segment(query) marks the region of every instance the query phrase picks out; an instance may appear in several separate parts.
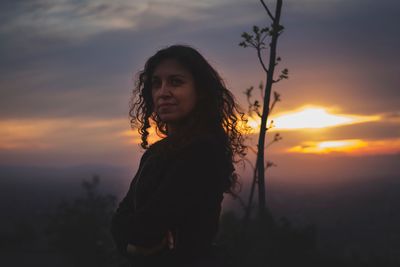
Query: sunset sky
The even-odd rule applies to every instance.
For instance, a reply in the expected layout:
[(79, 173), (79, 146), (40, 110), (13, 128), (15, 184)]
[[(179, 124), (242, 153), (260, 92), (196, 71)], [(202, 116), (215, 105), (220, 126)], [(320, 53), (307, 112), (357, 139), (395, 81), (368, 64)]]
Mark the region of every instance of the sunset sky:
[[(128, 103), (134, 83), (134, 74), (143, 67), (145, 60), (159, 49), (172, 44), (188, 44), (198, 49), (219, 72), (243, 108), (247, 108), (244, 90), (250, 86), (257, 86), (264, 76), (253, 49), (239, 47), (241, 32), (250, 30), (252, 25), (269, 26), (270, 22), (259, 1), (239, 0), (212, 0), (198, 1), (176, 0), (120, 0), (116, 1), (96, 0), (79, 1), (71, 0), (59, 0), (15, 1), (9, 0), (0, 2), (0, 166), (67, 166), (91, 164), (104, 164), (125, 167), (135, 171), (142, 152), (138, 145), (138, 134), (130, 129), (128, 114)], [(399, 19), (400, 1), (345, 0), (284, 0), (282, 20), (285, 29), (278, 42), (278, 55), (283, 59), (277, 69), (289, 68), (289, 79), (281, 82), (274, 88), (282, 98), (271, 114), (275, 126), (268, 135), (268, 143), (277, 132), (284, 138), (271, 146), (266, 157), (279, 165), (271, 169), (271, 176), (286, 182), (318, 184), (330, 179), (344, 180), (354, 177), (396, 175), (400, 174), (400, 40)], [(254, 117), (250, 123), (256, 128), (259, 122)], [(273, 10), (273, 1), (266, 1)], [(304, 178), (294, 180), (299, 175)]]

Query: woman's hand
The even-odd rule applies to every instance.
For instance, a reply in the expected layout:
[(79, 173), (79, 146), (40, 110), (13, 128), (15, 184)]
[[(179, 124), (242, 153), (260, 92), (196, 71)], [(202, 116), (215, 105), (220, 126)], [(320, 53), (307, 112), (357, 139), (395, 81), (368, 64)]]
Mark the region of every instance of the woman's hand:
[(129, 244), (127, 246), (126, 250), (128, 254), (135, 255), (135, 256), (138, 255), (148, 256), (156, 253), (162, 250), (168, 244), (167, 239), (167, 235), (160, 243), (155, 245), (155, 246), (150, 247), (146, 247)]

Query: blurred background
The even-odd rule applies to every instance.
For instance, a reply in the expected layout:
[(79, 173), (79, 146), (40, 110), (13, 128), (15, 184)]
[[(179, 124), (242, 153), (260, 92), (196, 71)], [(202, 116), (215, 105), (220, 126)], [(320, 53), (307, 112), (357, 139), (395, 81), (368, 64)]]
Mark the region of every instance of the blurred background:
[[(61, 221), (77, 222), (75, 216), (100, 205), (97, 212), (86, 223), (97, 222), (104, 238), (96, 241), (103, 250), (109, 240), (100, 218), (107, 217), (126, 193), (143, 151), (139, 146), (139, 134), (130, 128), (128, 108), (136, 73), (143, 68), (144, 62), (158, 50), (172, 44), (188, 44), (199, 50), (219, 72), (243, 109), (247, 109), (245, 89), (259, 84), (264, 75), (253, 50), (240, 48), (241, 32), (250, 30), (253, 25), (269, 26), (270, 22), (259, 1), (237, 0), (191, 1), (177, 0), (102, 1), (48, 0), (22, 1), (3, 0), (0, 4), (0, 203), (3, 217), (0, 223), (0, 245), (6, 261), (21, 266), (32, 260), (48, 266), (56, 259), (71, 257), (62, 252), (75, 250), (79, 244), (64, 246), (70, 234)], [(274, 217), (286, 216), (295, 225), (315, 224), (317, 229), (317, 243), (320, 250), (342, 257), (398, 259), (400, 248), (400, 214), (400, 109), (399, 18), (400, 2), (363, 0), (344, 1), (288, 0), (283, 3), (281, 22), (286, 29), (278, 42), (278, 54), (282, 59), (277, 69), (289, 68), (289, 79), (275, 85), (274, 90), (281, 94), (282, 101), (278, 103), (270, 116), (275, 126), (266, 137), (269, 142), (277, 132), (284, 138), (267, 149), (266, 157), (277, 165), (267, 170), (267, 203)], [(248, 191), (252, 171), (250, 166), (238, 165), (244, 200)], [(223, 211), (242, 212), (239, 202), (226, 195)], [(258, 120), (250, 120), (254, 133), (248, 136), (256, 142)], [(265, 1), (274, 10), (275, 1)], [(254, 163), (254, 156), (250, 151), (248, 157)]]

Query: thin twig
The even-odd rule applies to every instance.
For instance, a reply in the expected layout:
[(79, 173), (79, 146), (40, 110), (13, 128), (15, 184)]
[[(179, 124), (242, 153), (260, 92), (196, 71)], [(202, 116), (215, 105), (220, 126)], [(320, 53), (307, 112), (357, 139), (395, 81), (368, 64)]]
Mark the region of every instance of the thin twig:
[(275, 19), (267, 6), (264, 1), (265, 0), (260, 0), (262, 4), (267, 12), (270, 18), (274, 21)]
[(258, 47), (256, 48), (257, 52), (257, 55), (261, 65), (262, 65), (263, 70), (268, 74), (268, 70), (265, 65), (261, 56), (261, 51), (260, 47)]
[(244, 160), (250, 165), (253, 170), (255, 169), (255, 167), (249, 159), (245, 158)]

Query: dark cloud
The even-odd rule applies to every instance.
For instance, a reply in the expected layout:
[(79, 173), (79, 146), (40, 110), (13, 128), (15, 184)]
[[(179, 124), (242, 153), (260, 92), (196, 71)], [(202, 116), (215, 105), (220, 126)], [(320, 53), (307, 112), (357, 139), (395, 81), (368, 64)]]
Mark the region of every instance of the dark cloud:
[[(3, 118), (10, 117), (89, 116), (107, 117), (126, 114), (128, 100), (133, 84), (133, 75), (142, 68), (146, 58), (164, 45), (179, 42), (178, 40), (189, 42), (197, 34), (188, 32), (183, 36), (179, 35), (179, 31), (189, 31), (181, 19), (171, 19), (167, 24), (152, 32), (131, 30), (105, 31), (83, 41), (79, 40), (75, 41), (62, 38), (58, 35), (43, 35), (29, 33), (28, 29), (19, 29), (19, 33), (11, 32), (1, 32), (0, 38), (4, 39), (0, 51), (1, 58), (0, 69), (4, 75), (0, 78), (1, 106), (0, 114)], [(178, 34), (170, 29), (177, 29)]]
[[(384, 104), (394, 109), (396, 101), (400, 101), (400, 92), (398, 88), (398, 76), (400, 72), (398, 61), (398, 48), (400, 44), (400, 35), (398, 31), (400, 2), (396, 1), (374, 1), (370, 0), (360, 1), (322, 1), (317, 5), (326, 6), (326, 12), (291, 13), (290, 8), (284, 17), (286, 21), (286, 31), (282, 41), (283, 54), (294, 64), (293, 70), (310, 69), (331, 70), (332, 74), (329, 78), (325, 76), (321, 77), (329, 84), (331, 79), (348, 79), (344, 84), (350, 79), (353, 84), (352, 92), (354, 97), (363, 99), (371, 98), (366, 102), (381, 101), (380, 109)], [(318, 79), (318, 71), (316, 74), (314, 79)], [(392, 103), (382, 103), (387, 100)]]
[(133, 75), (144, 61), (144, 56), (140, 55), (144, 46), (142, 34), (134, 34), (127, 32), (120, 32), (114, 33), (110, 32), (95, 37), (88, 41), (77, 46), (67, 44), (52, 45), (47, 49), (40, 51), (36, 54), (32, 51), (20, 57), (5, 56), (7, 61), (0, 63), (2, 74), (0, 78), (0, 92), (2, 96), (0, 100), (0, 117), (19, 117), (23, 114), (28, 117), (71, 116), (113, 116), (127, 113), (128, 100), (133, 84)]
[[(126, 112), (129, 93), (132, 86), (132, 74), (140, 69), (147, 57), (163, 46), (173, 43), (185, 43), (192, 44), (205, 54), (220, 71), (239, 99), (244, 101), (241, 92), (247, 86), (257, 84), (263, 77), (253, 51), (238, 47), (241, 32), (249, 30), (252, 24), (265, 24), (265, 13), (257, 3), (252, 4), (238, 1), (233, 4), (222, 2), (196, 9), (194, 22), (183, 16), (177, 17), (158, 16), (159, 8), (152, 6), (139, 21), (140, 28), (124, 29), (108, 28), (82, 38), (76, 38), (67, 31), (38, 31), (38, 27), (14, 27), (12, 31), (4, 31), (4, 26), (0, 28), (0, 95), (0, 117), (40, 116), (115, 116)], [(279, 53), (283, 57), (282, 67), (290, 67), (290, 79), (277, 87), (283, 89), (283, 101), (282, 108), (299, 105), (299, 101), (333, 103), (343, 106), (350, 113), (372, 113), (388, 111), (396, 112), (399, 100), (398, 77), (399, 68), (396, 58), (400, 35), (396, 34), (398, 21), (396, 13), (400, 4), (395, 1), (289, 1), (284, 4), (283, 22), (286, 29), (280, 40)], [(6, 23), (27, 13), (44, 13), (57, 6), (57, 2), (45, 1), (1, 1), (1, 17)], [(67, 12), (76, 12), (75, 8), (81, 9), (81, 16), (91, 18), (94, 14), (107, 15), (116, 13), (117, 7), (107, 4), (87, 5), (69, 0)], [(318, 86), (335, 84), (335, 89), (320, 91)], [(68, 18), (68, 14), (62, 13), (62, 18)], [(152, 25), (159, 17), (164, 19)], [(77, 26), (76, 31), (82, 30)]]

